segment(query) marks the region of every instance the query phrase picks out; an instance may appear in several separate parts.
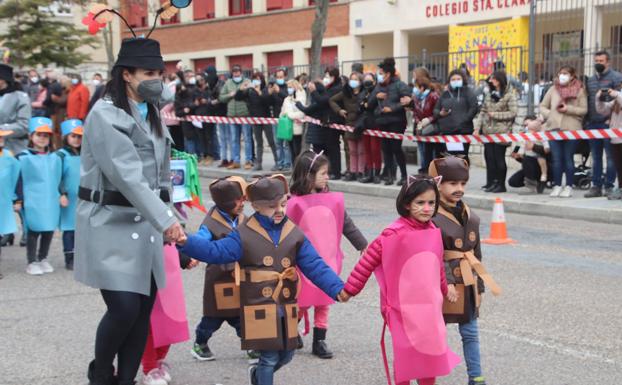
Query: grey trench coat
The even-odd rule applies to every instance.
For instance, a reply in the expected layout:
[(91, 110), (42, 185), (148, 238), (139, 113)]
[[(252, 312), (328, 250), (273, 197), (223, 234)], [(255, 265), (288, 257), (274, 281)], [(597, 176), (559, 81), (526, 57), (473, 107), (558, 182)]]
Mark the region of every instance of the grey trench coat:
[(13, 131), (13, 133), (5, 137), (5, 147), (14, 154), (18, 154), (26, 148), (28, 143), (28, 133), (29, 123), (31, 116), (31, 107), (30, 100), (27, 94), (21, 91), (12, 91), (0, 97), (0, 129)]
[(167, 128), (163, 123), (164, 136), (159, 138), (150, 130), (149, 123), (142, 120), (135, 104), (131, 102), (132, 116), (114, 106), (110, 100), (102, 99), (96, 103), (86, 119), (81, 155), (81, 171), (80, 186), (96, 191), (111, 190), (121, 192), (134, 207), (125, 207), (113, 205), (105, 206), (93, 202), (80, 200), (77, 207), (75, 261), (75, 279), (94, 288), (116, 291), (126, 291), (149, 295), (152, 274), (159, 289), (165, 287), (165, 276), (163, 264), (163, 232), (177, 221), (170, 207), (160, 199), (159, 191), (171, 188), (170, 169), (170, 149), (172, 140)]

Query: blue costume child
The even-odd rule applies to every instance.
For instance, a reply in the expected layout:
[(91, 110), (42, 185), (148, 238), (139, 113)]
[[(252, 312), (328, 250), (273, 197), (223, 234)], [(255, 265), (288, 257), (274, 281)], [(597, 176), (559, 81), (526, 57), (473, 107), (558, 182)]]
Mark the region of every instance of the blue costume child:
[[(0, 234), (11, 234), (17, 231), (17, 227), (13, 207), (13, 203), (16, 197), (15, 190), (19, 174), (19, 164), (9, 149), (4, 149), (4, 137), (10, 135), (13, 131), (5, 130), (0, 130)], [(0, 280), (3, 274), (0, 271)], [(1, 245), (0, 247), (0, 257), (1, 255)]]
[(235, 284), (223, 292), (221, 300), (234, 302), (238, 293), (242, 328), (242, 349), (258, 350), (260, 354), (259, 363), (249, 369), (251, 383), (259, 385), (273, 385), (274, 372), (290, 362), (298, 345), (298, 312), (297, 295), (299, 284), (298, 269), (333, 300), (342, 295), (343, 282), (318, 254), (304, 234), (285, 216), (288, 188), (286, 179), (281, 175), (263, 177), (248, 186), (247, 195), (256, 212), (241, 224), (226, 237), (212, 242), (212, 233), (203, 226), (198, 233), (189, 237), (180, 250), (193, 258), (209, 263), (217, 264), (236, 263), (234, 271)]
[(56, 152), (62, 163), (61, 196), (60, 230), (62, 231), (63, 249), (65, 260), (65, 265), (68, 270), (73, 270), (75, 220), (80, 178), (80, 151), (83, 132), (83, 121), (76, 119), (71, 119), (61, 123), (61, 130), (63, 138), (64, 147)]
[(23, 202), (23, 209), (27, 234), (27, 254), (28, 264), (27, 273), (31, 275), (40, 275), (53, 272), (52, 266), (47, 262), (47, 258), (53, 234), (59, 223), (60, 213), (60, 193), (59, 189), (62, 172), (61, 160), (55, 153), (50, 152), (53, 123), (49, 118), (36, 117), (31, 119), (29, 126), (30, 137), (29, 148), (17, 155), (20, 165), (20, 175), (17, 187), (18, 200)]

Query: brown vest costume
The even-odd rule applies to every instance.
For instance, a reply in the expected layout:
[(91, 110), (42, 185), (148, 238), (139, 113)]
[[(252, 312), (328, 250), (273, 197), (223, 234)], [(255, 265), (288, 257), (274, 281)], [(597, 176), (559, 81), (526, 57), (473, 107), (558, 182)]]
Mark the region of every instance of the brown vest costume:
[[(235, 283), (234, 275), (236, 263), (232, 263), (221, 265), (209, 265), (206, 267), (203, 299), (203, 312), (204, 316), (219, 318), (234, 318), (240, 316), (240, 292), (239, 287)], [(203, 223), (209, 230), (212, 234), (215, 241), (224, 238), (233, 230), (227, 221), (214, 206), (208, 213)], [(241, 215), (238, 219), (239, 223), (243, 222), (244, 218)]]
[(444, 318), (446, 323), (462, 323), (469, 322), (471, 318), (472, 306), (475, 305), (474, 316), (478, 317), (481, 294), (484, 290), (484, 286), (479, 276), (473, 269), (466, 256), (481, 260), (479, 245), (479, 232), (480, 218), (465, 205), (467, 219), (465, 227), (461, 225), (452, 213), (440, 206), (437, 214), (433, 219), (434, 224), (441, 229), (444, 248), (445, 271), (450, 283), (453, 276), (459, 297), (456, 303), (451, 303), (445, 297), (443, 307)]
[[(267, 350), (291, 350), (297, 348), (298, 326), (298, 310), (297, 299), (300, 282), (296, 270), (296, 256), (305, 239), (304, 234), (288, 219), (283, 226), (279, 243), (276, 248), (267, 232), (252, 215), (247, 221), (238, 228), (242, 242), (243, 255), (240, 261), (241, 271), (240, 293), (241, 303), (242, 349)], [(283, 317), (279, 316), (279, 308), (281, 308)]]

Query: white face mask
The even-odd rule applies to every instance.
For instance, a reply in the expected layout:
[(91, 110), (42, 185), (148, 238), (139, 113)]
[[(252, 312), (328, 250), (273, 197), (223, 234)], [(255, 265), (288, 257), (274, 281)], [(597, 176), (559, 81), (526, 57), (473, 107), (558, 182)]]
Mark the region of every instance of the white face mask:
[(191, 77), (190, 79), (189, 77), (188, 83), (191, 85), (196, 85), (197, 82), (195, 77)]
[(565, 85), (570, 81), (570, 75), (566, 74), (560, 74), (558, 78), (560, 84)]
[(96, 79), (94, 79), (93, 78), (92, 83), (95, 86), (99, 86), (101, 84), (100, 80)]
[(326, 86), (330, 85), (333, 81), (332, 82), (332, 77), (324, 77), (323, 80), (323, 84)]
[(79, 80), (75, 78), (73, 78), (72, 80), (71, 78), (71, 82), (74, 86), (75, 85), (79, 84)]
[(32, 83), (36, 83), (35, 84), (39, 82), (39, 78), (35, 76), (36, 77), (31, 77), (30, 79)]

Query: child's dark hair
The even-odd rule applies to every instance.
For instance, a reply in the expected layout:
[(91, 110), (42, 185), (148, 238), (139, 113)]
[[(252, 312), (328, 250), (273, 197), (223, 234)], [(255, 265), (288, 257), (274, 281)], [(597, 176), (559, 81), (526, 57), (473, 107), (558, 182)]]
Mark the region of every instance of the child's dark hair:
[(434, 190), (436, 203), (433, 215), (436, 215), (440, 202), (440, 195), (436, 181), (430, 176), (418, 174), (420, 175), (409, 176), (406, 183), (402, 187), (396, 200), (396, 208), (400, 216), (405, 217), (410, 217), (410, 212), (407, 206), (418, 196), (430, 190)]
[(295, 195), (307, 195), (315, 188), (315, 176), (322, 166), (329, 165), (329, 161), (327, 157), (309, 150), (299, 155), (295, 163), (290, 183), (290, 192)]

